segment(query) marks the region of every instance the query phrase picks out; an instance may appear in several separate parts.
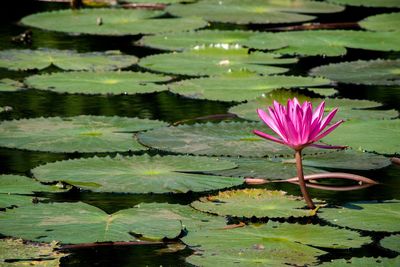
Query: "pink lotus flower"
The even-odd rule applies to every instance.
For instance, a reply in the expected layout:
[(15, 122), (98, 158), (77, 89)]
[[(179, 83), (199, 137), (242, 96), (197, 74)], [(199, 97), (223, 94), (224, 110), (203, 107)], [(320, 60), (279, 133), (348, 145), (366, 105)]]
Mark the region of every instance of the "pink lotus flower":
[(342, 148), (344, 147), (322, 145), (318, 144), (313, 144), (321, 139), (331, 132), (343, 122), (343, 120), (338, 121), (329, 127), (324, 131), (335, 115), (338, 109), (336, 108), (329, 113), (325, 118), (323, 117), (324, 113), (325, 104), (324, 100), (313, 112), (312, 104), (310, 102), (306, 101), (301, 105), (295, 97), (293, 100), (289, 99), (286, 107), (275, 101), (274, 102), (273, 107), (269, 107), (269, 116), (264, 110), (260, 109), (257, 110), (259, 117), (281, 138), (278, 138), (257, 130), (252, 131), (257, 135), (261, 137), (290, 147), (297, 151), (301, 151), (305, 146), (313, 146), (321, 148)]

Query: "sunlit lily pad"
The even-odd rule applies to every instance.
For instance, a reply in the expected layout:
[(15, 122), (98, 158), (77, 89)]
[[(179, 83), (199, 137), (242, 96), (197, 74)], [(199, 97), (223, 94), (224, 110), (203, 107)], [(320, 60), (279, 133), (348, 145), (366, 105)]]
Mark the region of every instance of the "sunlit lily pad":
[(384, 119), (395, 118), (400, 114), (395, 110), (387, 110), (375, 109), (380, 107), (381, 104), (377, 102), (365, 100), (361, 100), (326, 98), (325, 99), (319, 98), (313, 98), (307, 97), (301, 93), (288, 90), (274, 90), (252, 101), (229, 108), (229, 112), (237, 115), (241, 118), (257, 121), (260, 121), (256, 111), (259, 108), (265, 109), (273, 104), (274, 99), (275, 100), (281, 103), (286, 103), (287, 99), (295, 97), (301, 102), (307, 101), (311, 101), (314, 107), (317, 107), (322, 101), (326, 102), (325, 110), (328, 112), (334, 108), (338, 107), (339, 109), (334, 119), (339, 120), (339, 119), (348, 120), (361, 120)]
[(166, 123), (160, 121), (134, 118), (94, 116), (78, 116), (62, 118), (57, 117), (47, 118), (25, 119), (1, 122), (0, 127), (0, 146), (6, 147), (40, 151), (63, 152), (103, 152), (139, 150), (144, 149), (133, 137), (133, 133), (166, 125)]
[[(31, 206), (35, 198), (31, 196), (27, 196), (13, 195), (1, 193), (0, 196), (0, 209), (2, 209), (14, 207), (27, 206)], [(38, 201), (40, 200), (42, 199), (38, 199)]]
[(228, 169), (236, 167), (234, 163), (216, 158), (197, 157), (189, 156), (159, 156), (151, 157), (147, 155), (141, 156), (125, 157), (119, 156), (112, 158), (108, 157), (102, 158), (97, 157), (84, 159), (61, 161), (40, 166), (32, 170), (35, 177), (44, 182), (48, 182), (61, 181), (78, 187), (96, 192), (152, 193), (164, 193), (168, 192), (181, 193), (185, 193), (189, 191), (205, 191), (230, 187), (242, 184), (243, 180), (239, 178), (224, 177), (201, 174), (199, 172)]
[(219, 195), (200, 198), (200, 200), (196, 201), (191, 204), (194, 208), (203, 211), (224, 216), (228, 215), (232, 216), (249, 218), (253, 217), (264, 218), (278, 218), (299, 217), (314, 216), (317, 211), (306, 209), (304, 201), (299, 197), (291, 196), (282, 191), (271, 191), (263, 189), (245, 189), (243, 190), (237, 190), (220, 192)]
[(69, 255), (56, 250), (60, 247), (54, 242), (50, 244), (43, 244), (45, 243), (36, 244), (24, 242), (19, 239), (4, 238), (6, 239), (0, 239), (0, 266), (3, 267), (31, 266), (44, 267), (58, 267), (60, 263), (60, 258)]
[(318, 266), (325, 267), (344, 267), (348, 266), (357, 267), (390, 267), (399, 266), (400, 264), (400, 258), (399, 256), (395, 258), (389, 258), (379, 257), (375, 258), (371, 257), (355, 258), (351, 258), (347, 260), (345, 259), (339, 259), (333, 260), (330, 262), (326, 262)]
[(338, 63), (317, 67), (311, 70), (311, 74), (315, 76), (322, 76), (332, 80), (344, 83), (372, 85), (400, 85), (400, 60), (387, 60), (377, 59), (379, 60), (364, 61), (360, 60), (358, 61)]
[(400, 154), (400, 144), (398, 141), (400, 134), (400, 119), (394, 120), (381, 120), (359, 121), (350, 121), (343, 124), (334, 131), (323, 139), (323, 141), (329, 144), (338, 144), (350, 146), (354, 149), (363, 150), (370, 152), (375, 152), (381, 154), (386, 154), (390, 155), (395, 154)]
[(57, 31), (71, 33), (77, 33), (103, 35), (124, 35), (151, 34), (167, 32), (174, 32), (183, 31), (201, 28), (207, 25), (207, 22), (199, 18), (187, 17), (189, 18), (154, 18), (162, 15), (163, 11), (158, 11), (142, 9), (129, 10), (121, 9), (91, 9), (69, 10), (65, 10), (37, 13), (23, 18), (21, 22), (28, 26), (35, 27), (47, 30)]
[(0, 92), (6, 91), (10, 91), (10, 92), (18, 90), (22, 88), (23, 88), (23, 84), (17, 81), (11, 79), (5, 78), (0, 80)]
[(208, 75), (212, 76), (241, 71), (252, 72), (265, 74), (285, 73), (288, 69), (282, 67), (270, 66), (270, 64), (275, 65), (285, 65), (294, 63), (298, 60), (294, 58), (282, 58), (277, 54), (258, 52), (248, 53), (248, 50), (243, 48), (233, 48), (229, 49), (217, 48), (200, 48), (177, 53), (168, 53), (149, 56), (141, 59), (139, 63), (140, 66), (151, 70), (167, 73), (190, 75), (195, 76)]
[(400, 51), (400, 37), (389, 32), (373, 32), (361, 31), (339, 30), (311, 30), (309, 31), (293, 31), (273, 33), (259, 33), (240, 43), (243, 45), (258, 49), (275, 49), (280, 46), (282, 48), (274, 51), (278, 53), (294, 55), (317, 56), (336, 56), (345, 55), (347, 51), (346, 48), (364, 49), (368, 50), (385, 51)]
[(125, 94), (148, 93), (165, 90), (168, 88), (164, 85), (156, 84), (158, 82), (169, 81), (170, 77), (156, 74), (141, 72), (133, 72), (127, 71), (113, 72), (65, 72), (39, 75), (35, 75), (27, 78), (26, 83), (31, 87), (38, 89), (49, 90), (58, 92), (92, 94)]
[(169, 85), (172, 92), (193, 98), (197, 98), (213, 100), (230, 101), (239, 101), (250, 100), (263, 95), (277, 88), (289, 88), (293, 87), (300, 88), (315, 86), (319, 86), (329, 84), (330, 81), (326, 79), (297, 76), (261, 76), (253, 74), (244, 73), (242, 74), (233, 72), (222, 76), (209, 78), (204, 78), (185, 80), (175, 83)]
[(400, 201), (396, 200), (388, 200), (380, 202), (375, 201), (369, 202), (358, 202), (348, 203), (340, 208), (324, 208), (323, 211), (318, 213), (318, 216), (336, 225), (369, 231), (373, 231), (396, 232), (400, 231), (400, 226), (397, 222), (400, 220), (400, 215), (398, 211), (400, 207)]
[(191, 4), (175, 4), (168, 7), (167, 11), (174, 15), (183, 17), (197, 15), (209, 21), (224, 22), (240, 24), (257, 23), (263, 24), (270, 23), (285, 23), (307, 21), (314, 19), (316, 17), (307, 14), (332, 13), (343, 11), (343, 7), (326, 3), (320, 2), (298, 0), (295, 4), (289, 0), (276, 0), (267, 2), (260, 0), (247, 1), (239, 0), (227, 0), (223, 1), (213, 0), (206, 0)]
[(395, 8), (396, 7), (400, 7), (400, 5), (399, 1), (395, 0), (328, 0), (328, 2), (339, 4), (354, 6), (376, 7), (391, 7)]
[(125, 55), (117, 51), (96, 52), (84, 53), (78, 53), (72, 50), (40, 49), (35, 50), (21, 49), (0, 50), (0, 67), (15, 70), (43, 69), (53, 65), (65, 70), (94, 70), (99, 71), (112, 70), (127, 67), (137, 62), (137, 57), (130, 55)]
[[(253, 134), (254, 128), (273, 135), (272, 131), (263, 123), (232, 122), (230, 123), (223, 122), (218, 124), (212, 123), (188, 125), (183, 125), (175, 127), (167, 127), (138, 134), (138, 139), (140, 143), (146, 146), (166, 151), (199, 155), (230, 156), (256, 157), (293, 155), (293, 150), (283, 145), (267, 141)], [(303, 153), (314, 153), (321, 152), (321, 149), (311, 148), (306, 148)]]
[[(400, 13), (390, 13), (388, 14), (381, 14), (373, 16), (368, 17), (365, 19), (359, 22), (359, 25), (363, 28), (368, 30), (377, 31), (399, 31), (398, 22), (399, 24), (400, 18)], [(400, 4), (397, 0), (398, 7), (400, 7)]]
[(59, 192), (63, 190), (56, 186), (52, 186), (46, 185), (40, 183), (36, 180), (28, 177), (17, 175), (0, 175), (0, 193), (11, 194), (32, 194), (35, 192)]
[(400, 253), (400, 235), (391, 235), (393, 236), (386, 237), (380, 241), (381, 246), (388, 249), (395, 251)]

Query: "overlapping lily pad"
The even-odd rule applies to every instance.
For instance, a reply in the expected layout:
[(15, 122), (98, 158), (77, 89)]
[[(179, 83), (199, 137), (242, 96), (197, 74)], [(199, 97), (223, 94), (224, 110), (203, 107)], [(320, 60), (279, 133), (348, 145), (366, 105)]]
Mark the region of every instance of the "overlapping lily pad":
[(263, 95), (277, 88), (289, 88), (294, 87), (299, 88), (324, 85), (329, 84), (329, 80), (321, 78), (316, 78), (297, 76), (262, 76), (246, 73), (238, 73), (234, 72), (217, 77), (204, 78), (185, 80), (175, 83), (170, 84), (171, 91), (178, 94), (193, 98), (197, 98), (213, 100), (228, 101), (239, 101), (250, 100)]
[(215, 176), (211, 175), (199, 174), (200, 172), (230, 169), (236, 167), (234, 163), (216, 158), (197, 157), (189, 156), (159, 156), (151, 157), (147, 155), (141, 156), (125, 157), (119, 156), (112, 158), (108, 157), (102, 158), (95, 157), (91, 158), (63, 161), (47, 164), (36, 168), (32, 170), (35, 177), (44, 182), (48, 182), (61, 181), (78, 187), (96, 192), (151, 193), (165, 193), (169, 192), (178, 193), (185, 193), (189, 191), (205, 191), (230, 187), (242, 184), (243, 180), (239, 178)]
[(350, 121), (343, 124), (330, 134), (323, 139), (323, 141), (329, 144), (338, 144), (350, 146), (354, 149), (362, 150), (370, 152), (375, 152), (381, 154), (393, 155), (394, 154), (400, 154), (400, 144), (398, 141), (400, 134), (400, 119), (394, 120), (381, 120), (359, 121)]
[(10, 92), (18, 90), (22, 88), (23, 88), (23, 84), (17, 81), (11, 79), (5, 78), (0, 80), (0, 91), (10, 91)]
[(28, 177), (17, 175), (0, 175), (0, 193), (9, 194), (32, 194), (35, 192), (59, 192), (64, 190), (56, 186), (52, 186), (46, 185), (40, 183), (36, 180)]
[(386, 7), (391, 8), (400, 7), (400, 3), (396, 0), (328, 0), (328, 2), (339, 4), (354, 6), (376, 7)]
[(350, 265), (356, 267), (387, 267), (398, 266), (400, 263), (400, 258), (399, 256), (395, 258), (389, 258), (379, 257), (375, 258), (371, 257), (356, 258), (352, 258), (348, 260), (344, 259), (340, 259), (332, 260), (331, 262), (327, 262), (320, 265), (318, 266), (325, 267), (345, 267)]
[[(368, 30), (377, 31), (399, 31), (398, 23), (400, 20), (400, 13), (391, 13), (387, 14), (381, 14), (373, 16), (368, 17), (365, 19), (359, 22), (359, 25), (363, 28)], [(396, 1), (399, 7), (400, 7), (400, 3)]]
[(307, 21), (314, 19), (316, 17), (307, 14), (334, 13), (342, 11), (343, 7), (322, 2), (306, 1), (300, 0), (295, 3), (289, 0), (276, 0), (267, 2), (260, 0), (227, 0), (223, 1), (213, 0), (204, 0), (191, 5), (175, 4), (168, 7), (167, 11), (172, 14), (178, 16), (199, 16), (209, 21), (220, 22), (224, 22), (240, 24), (257, 23), (261, 24), (274, 23), (285, 23)]
[(400, 253), (400, 235), (391, 235), (393, 236), (386, 237), (380, 241), (381, 246), (382, 246), (385, 248), (390, 249), (392, 250)]
[(372, 85), (400, 85), (400, 60), (387, 60), (377, 59), (379, 60), (361, 61), (363, 60), (331, 64), (318, 67), (311, 70), (311, 74), (315, 76), (322, 76), (332, 80), (344, 83)]
[(103, 152), (139, 150), (144, 149), (133, 137), (133, 133), (163, 126), (167, 124), (160, 121), (134, 118), (93, 116), (77, 116), (63, 118), (57, 117), (14, 120), (12, 121), (6, 121), (0, 124), (0, 146), (6, 147), (40, 151), (63, 152)]
[(274, 100), (282, 103), (286, 103), (287, 99), (295, 97), (301, 102), (310, 101), (315, 108), (324, 100), (326, 104), (325, 109), (328, 112), (337, 107), (340, 108), (334, 118), (336, 120), (344, 119), (342, 120), (361, 120), (384, 119), (396, 118), (400, 114), (395, 110), (386, 110), (378, 109), (381, 104), (377, 102), (365, 100), (340, 99), (330, 98), (313, 98), (307, 97), (301, 93), (288, 90), (274, 90), (252, 101), (229, 108), (229, 112), (237, 115), (241, 118), (250, 120), (259, 121), (260, 119), (257, 114), (256, 110), (260, 108), (265, 109), (273, 104)]
[(400, 226), (397, 222), (400, 220), (400, 215), (398, 211), (400, 207), (400, 201), (396, 200), (388, 200), (380, 202), (375, 201), (367, 202), (358, 202), (348, 203), (340, 208), (324, 208), (323, 211), (318, 213), (318, 216), (336, 225), (369, 231), (373, 231), (396, 232), (400, 231)]
[(245, 189), (243, 190), (237, 190), (220, 192), (219, 195), (200, 198), (200, 200), (196, 201), (191, 204), (194, 208), (203, 211), (224, 216), (228, 215), (238, 217), (244, 217), (249, 218), (253, 217), (262, 218), (280, 218), (299, 217), (314, 216), (316, 212), (315, 210), (304, 209), (305, 205), (302, 199), (294, 196), (286, 195), (286, 192), (280, 191), (271, 191), (263, 189)]
[(207, 25), (207, 22), (199, 18), (190, 17), (184, 18), (155, 18), (164, 14), (162, 11), (158, 11), (142, 9), (131, 10), (117, 9), (90, 9), (70, 10), (65, 10), (45, 12), (30, 15), (23, 18), (21, 22), (28, 26), (35, 27), (47, 30), (57, 31), (70, 33), (104, 35), (124, 35), (151, 34), (167, 32), (174, 32), (190, 30), (201, 28)]
[(11, 194), (0, 193), (0, 209), (4, 209), (14, 207), (27, 206), (31, 206), (34, 201), (39, 200), (43, 200), (42, 198), (38, 199), (34, 197), (30, 196), (11, 195)]
[(0, 67), (15, 70), (43, 69), (53, 65), (65, 70), (83, 70), (100, 71), (113, 70), (127, 67), (137, 62), (137, 57), (130, 55), (125, 55), (118, 51), (95, 52), (85, 53), (81, 53), (71, 50), (41, 49), (34, 50), (24, 49), (12, 49), (0, 51)]
[(31, 87), (38, 89), (49, 90), (58, 92), (92, 94), (125, 94), (148, 93), (165, 90), (168, 88), (164, 85), (156, 84), (170, 79), (170, 77), (156, 74), (141, 72), (133, 72), (127, 71), (113, 72), (109, 72), (74, 72), (56, 73), (32, 76), (26, 79), (26, 83)]
[(196, 76), (208, 75), (213, 76), (224, 74), (237, 71), (244, 71), (265, 74), (273, 74), (286, 72), (288, 69), (282, 67), (270, 66), (271, 65), (285, 65), (294, 63), (298, 60), (294, 58), (281, 58), (281, 55), (261, 52), (255, 52), (249, 53), (248, 49), (240, 48), (232, 48), (228, 49), (212, 47), (189, 50), (178, 53), (167, 53), (148, 56), (140, 60), (139, 66), (152, 70), (167, 73), (180, 74)]
[(346, 48), (364, 49), (368, 50), (383, 51), (400, 51), (400, 37), (390, 32), (373, 32), (361, 31), (339, 30), (314, 30), (312, 31), (293, 31), (273, 33), (259, 33), (240, 43), (243, 45), (258, 49), (275, 49), (280, 46), (282, 48), (274, 51), (278, 53), (294, 55), (315, 56), (336, 56), (345, 55), (347, 51)]
[[(182, 125), (175, 127), (167, 127), (138, 134), (138, 139), (140, 143), (146, 146), (166, 151), (199, 155), (228, 156), (258, 157), (271, 156), (293, 156), (293, 150), (283, 145), (273, 142), (267, 141), (253, 134), (253, 130), (257, 129), (273, 135), (274, 134), (266, 125), (261, 123), (233, 122), (229, 123), (223, 122), (218, 124), (213, 123), (186, 125)], [(321, 152), (321, 149), (311, 148), (306, 148), (303, 153), (316, 153)]]

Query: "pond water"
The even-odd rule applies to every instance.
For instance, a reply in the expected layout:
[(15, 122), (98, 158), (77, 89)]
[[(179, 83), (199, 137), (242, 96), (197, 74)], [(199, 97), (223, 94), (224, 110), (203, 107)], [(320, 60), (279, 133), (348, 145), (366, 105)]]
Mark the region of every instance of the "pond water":
[[(179, 121), (218, 114), (227, 114), (229, 108), (239, 103), (190, 99), (169, 92), (165, 92), (137, 95), (97, 95), (61, 94), (39, 90), (0, 92), (0, 106), (11, 106), (13, 111), (0, 113), (0, 120), (57, 116), (94, 115), (135, 117), (161, 120), (171, 123)], [(73, 49), (81, 52), (115, 50), (140, 57), (163, 52), (159, 50), (133, 45), (142, 36), (107, 37), (83, 35), (77, 36), (36, 29), (32, 29), (33, 43), (29, 45), (12, 42), (11, 38), (24, 32), (28, 28), (17, 23), (22, 17), (41, 11), (53, 10), (67, 8), (65, 4), (43, 3), (36, 1), (9, 1), (7, 8), (2, 7), (0, 13), (0, 50), (15, 48), (36, 48), (43, 47), (61, 49)], [(62, 266), (188, 266), (184, 259), (194, 252), (188, 248), (178, 251), (168, 248), (170, 244), (135, 246), (105, 246), (70, 249), (71, 255), (62, 259)], [(173, 203), (188, 204), (197, 199), (211, 193), (163, 194), (110, 194), (73, 191), (61, 194), (37, 194), (47, 197), (56, 202), (71, 202), (82, 201), (100, 208), (108, 213), (112, 213), (145, 202)], [(375, 186), (357, 191), (339, 192), (310, 189), (310, 193), (313, 197), (338, 205), (351, 201), (381, 200), (400, 199), (400, 166), (393, 164), (385, 168), (373, 171), (359, 171), (349, 170), (349, 172), (366, 176), (380, 182)], [(61, 154), (38, 152), (5, 148), (0, 148), (0, 174), (18, 174), (32, 176), (30, 169), (45, 163), (67, 159), (94, 156), (92, 154)], [(338, 91), (336, 97), (371, 100), (381, 102), (384, 108), (400, 110), (400, 89), (396, 87), (349, 85), (339, 84), (335, 87)], [(306, 75), (311, 68), (324, 64), (361, 59), (389, 58), (394, 59), (399, 58), (399, 53), (391, 52), (375, 52), (348, 48), (348, 54), (338, 57), (303, 57), (297, 64), (293, 65), (289, 73), (295, 75)], [(344, 250), (332, 250), (321, 258), (325, 260), (369, 256), (395, 257), (395, 253), (381, 248), (378, 243), (382, 235), (376, 234), (373, 243), (358, 249)], [(370, 15), (398, 10), (348, 7), (345, 12), (319, 16), (318, 21), (322, 23), (355, 22)], [(11, 71), (0, 68), (0, 78), (10, 78), (20, 80), (33, 74), (60, 71), (55, 67), (49, 67), (42, 71)], [(243, 29), (267, 31), (280, 25), (246, 26), (235, 26), (231, 24), (214, 23), (208, 26), (212, 29)], [(257, 188), (277, 189), (286, 191), (290, 194), (301, 195), (297, 185), (280, 183), (257, 186)], [(134, 65), (126, 70), (141, 70), (138, 66)], [(143, 154), (141, 152), (130, 152), (123, 155)], [(156, 155), (157, 151), (150, 150), (150, 154)]]

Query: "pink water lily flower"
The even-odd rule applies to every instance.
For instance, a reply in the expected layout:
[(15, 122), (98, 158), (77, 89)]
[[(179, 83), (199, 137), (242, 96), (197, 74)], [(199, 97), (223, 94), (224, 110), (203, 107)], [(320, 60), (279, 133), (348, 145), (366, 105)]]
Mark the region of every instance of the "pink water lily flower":
[(313, 111), (312, 103), (306, 101), (302, 104), (300, 104), (296, 97), (293, 100), (289, 99), (286, 107), (274, 100), (273, 107), (268, 107), (269, 115), (263, 110), (259, 108), (257, 111), (259, 116), (280, 138), (275, 137), (260, 131), (254, 130), (255, 134), (261, 137), (290, 147), (297, 151), (301, 151), (305, 146), (313, 146), (321, 148), (343, 148), (343, 147), (320, 145), (322, 144), (313, 144), (331, 132), (343, 122), (343, 120), (341, 120), (328, 127), (324, 132), (324, 130), (329, 124), (335, 115), (338, 109), (336, 108), (333, 110), (325, 117), (324, 116), (325, 100)]

